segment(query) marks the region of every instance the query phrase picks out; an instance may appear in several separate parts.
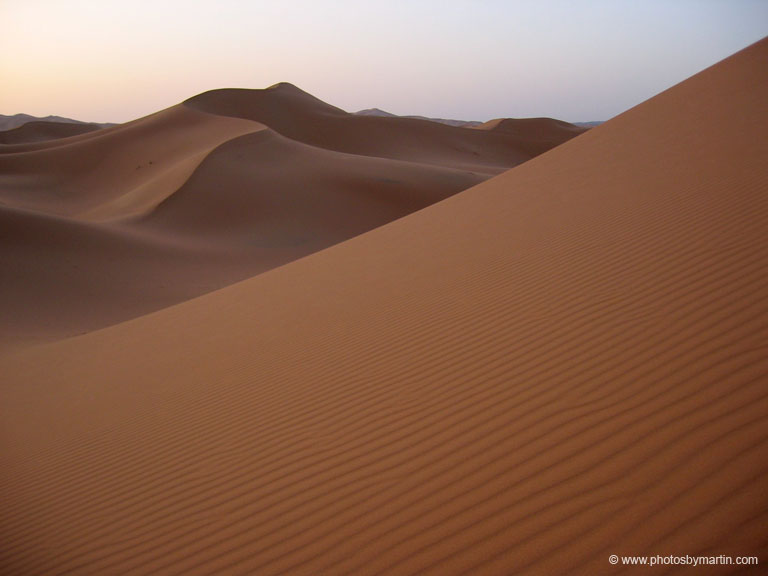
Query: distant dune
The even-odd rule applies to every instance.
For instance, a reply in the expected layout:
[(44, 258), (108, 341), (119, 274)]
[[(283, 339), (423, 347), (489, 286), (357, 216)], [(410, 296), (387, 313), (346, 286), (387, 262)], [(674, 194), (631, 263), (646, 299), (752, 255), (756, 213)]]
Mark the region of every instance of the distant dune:
[(0, 114), (0, 131), (5, 131), (17, 128), (27, 123), (32, 122), (44, 121), (47, 122), (60, 122), (72, 124), (74, 123), (81, 124), (82, 122), (73, 119), (57, 116), (37, 117), (26, 114), (4, 115)]
[(88, 124), (99, 127), (107, 127), (114, 126), (117, 124), (111, 123), (89, 123), (74, 119), (51, 115), (44, 117), (38, 117), (26, 114), (4, 115), (0, 114), (0, 131), (5, 131), (17, 128), (31, 122), (63, 123), (72, 124)]
[[(401, 117), (409, 118), (413, 118), (432, 121), (458, 127), (472, 127), (481, 125), (482, 123), (478, 121), (469, 121), (438, 118), (431, 118), (423, 116), (406, 115)], [(397, 115), (387, 112), (377, 108), (371, 108), (355, 112), (356, 115), (370, 116), (397, 117)]]
[[(401, 116), (405, 118), (416, 118), (446, 124), (453, 126), (469, 128), (479, 127), (499, 120), (492, 120), (488, 122), (458, 120), (439, 118), (432, 118), (421, 116), (412, 116)], [(377, 108), (369, 108), (354, 113), (358, 115), (369, 116), (394, 117), (399, 116)], [(561, 123), (570, 126), (575, 126), (581, 128), (590, 128), (595, 127), (603, 123), (602, 121), (589, 121), (587, 122), (575, 122), (571, 124)]]
[(596, 127), (604, 123), (604, 121), (588, 121), (586, 122), (574, 122), (573, 124), (580, 127), (587, 128), (591, 128)]
[[(527, 141), (514, 135), (469, 131), (422, 120), (357, 117), (323, 102), (292, 85), (282, 83), (265, 90), (214, 90), (142, 119), (97, 131), (84, 124), (30, 123), (5, 134), (7, 145), (0, 145), (0, 256), (8, 273), (0, 285), (4, 321), (0, 325), (0, 348), (53, 340), (117, 323), (195, 297), (338, 243), (451, 196), (534, 156)], [(82, 131), (89, 133), (47, 141), (51, 132)]]
[(474, 128), (512, 135), (519, 139), (519, 147), (533, 156), (541, 153), (561, 144), (588, 130), (566, 122), (549, 118), (536, 118), (520, 119), (503, 118), (491, 120)]
[[(642, 567), (611, 564), (609, 556), (758, 557), (759, 566), (723, 565), (681, 569), (692, 574), (763, 574), (768, 557), (768, 243), (768, 138), (768, 40), (764, 40), (550, 152), (422, 210), (313, 254), (204, 296), (90, 334), (1, 354), (0, 561), (4, 574), (450, 575), (678, 573), (678, 566)], [(282, 210), (292, 204), (340, 219), (315, 236), (351, 221), (372, 222), (371, 204), (398, 205), (384, 177), (399, 181), (405, 199), (439, 181), (465, 186), (450, 161), (497, 168), (508, 140), (496, 130), (468, 130), (415, 120), (346, 116), (291, 87), (259, 92), (215, 91), (135, 124), (76, 137), (62, 149), (41, 146), (2, 156), (3, 187), (18, 201), (24, 184), (38, 209), (3, 208), (4, 250), (20, 258), (6, 279), (27, 272), (22, 263), (45, 257), (57, 270), (38, 278), (52, 300), (72, 287), (61, 279), (80, 251), (95, 255), (134, 290), (157, 293), (135, 275), (142, 267), (120, 252), (138, 248), (163, 271), (174, 259), (162, 260), (157, 246), (185, 256), (207, 274), (237, 246), (286, 250), (298, 237)], [(121, 176), (97, 182), (118, 183), (132, 169), (137, 187), (153, 185), (148, 170), (169, 170), (180, 181), (177, 194), (115, 192), (104, 209), (121, 224), (88, 224), (87, 215), (100, 208), (95, 186), (79, 194), (73, 205), (37, 186), (37, 177), (56, 187), (66, 173), (86, 181), (105, 162)], [(90, 276), (72, 271), (92, 305), (108, 297)], [(110, 154), (88, 161), (100, 143), (130, 148), (124, 167)], [(274, 237), (248, 224), (254, 203), (276, 226)], [(2, 296), (6, 304), (39, 287), (28, 280)], [(282, 196), (272, 186), (292, 168), (292, 196)], [(231, 185), (254, 177), (254, 199)], [(188, 146), (175, 153), (162, 143), (176, 139)], [(41, 312), (41, 326), (57, 318)]]
[(31, 121), (20, 126), (6, 131), (0, 132), (0, 144), (18, 144), (38, 142), (68, 137), (95, 131), (102, 128), (98, 125), (83, 123), (53, 122), (41, 121)]

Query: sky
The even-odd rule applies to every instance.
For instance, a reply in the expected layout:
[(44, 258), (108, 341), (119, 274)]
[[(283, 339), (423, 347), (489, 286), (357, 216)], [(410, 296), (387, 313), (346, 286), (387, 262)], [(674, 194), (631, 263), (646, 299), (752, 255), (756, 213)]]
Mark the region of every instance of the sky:
[(267, 0), (0, 0), (0, 114), (60, 115), (87, 121), (123, 122), (153, 113), (207, 90), (226, 87), (264, 88), (281, 81), (290, 82), (331, 104), (349, 111), (375, 107), (394, 113), (482, 121), (499, 117), (553, 117), (569, 121), (606, 120), (768, 35), (768, 0), (389, 0), (385, 1)]

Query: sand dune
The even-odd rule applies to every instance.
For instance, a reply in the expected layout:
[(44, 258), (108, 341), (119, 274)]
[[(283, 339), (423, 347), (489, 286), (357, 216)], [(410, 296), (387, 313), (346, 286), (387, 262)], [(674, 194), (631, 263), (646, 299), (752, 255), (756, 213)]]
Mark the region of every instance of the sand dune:
[[(301, 257), (394, 220), (483, 181), (483, 177), (447, 168), (331, 152), (297, 143), (266, 129), (229, 141), (208, 155), (184, 184), (147, 214), (117, 224), (86, 222), (50, 214), (0, 207), (0, 254), (7, 274), (0, 285), (0, 292), (6, 305), (0, 330), (0, 348), (10, 349), (77, 334), (123, 321), (208, 292)], [(127, 207), (122, 197), (98, 208), (102, 214)], [(56, 285), (55, 298), (51, 298), (51, 287)], [(159, 202), (159, 194), (149, 197)]]
[(517, 147), (532, 156), (540, 154), (554, 147), (559, 145), (584, 132), (588, 129), (555, 119), (547, 118), (525, 118), (521, 119), (505, 118), (491, 120), (476, 127), (474, 129), (487, 130), (507, 134), (518, 139)]
[[(670, 571), (610, 566), (608, 555), (755, 555), (768, 562), (768, 386), (768, 278), (768, 175), (765, 170), (768, 41), (763, 41), (551, 152), (440, 203), (323, 251), (208, 295), (98, 332), (0, 357), (2, 442), (0, 453), (0, 561), (7, 574), (598, 574)], [(246, 135), (237, 145), (258, 146), (270, 134)], [(295, 144), (279, 142), (295, 155), (310, 154)], [(737, 567), (720, 567), (695, 573), (732, 573)]]
[[(183, 234), (192, 237), (229, 237), (233, 248), (254, 243), (268, 247), (281, 248), (310, 243), (314, 245), (312, 251), (366, 231), (434, 203), (484, 180), (482, 176), (465, 171), (429, 165), (341, 153), (305, 145), (268, 130), (235, 139), (215, 150), (182, 187), (141, 221), (142, 226), (147, 226), (159, 233)], [(216, 195), (208, 192), (217, 188)]]
[[(17, 138), (17, 145), (0, 145), (0, 219), (8, 224), (0, 232), (0, 256), (12, 272), (0, 285), (0, 349), (17, 348), (105, 327), (228, 285), (355, 236), (457, 193), (533, 156), (511, 140), (422, 122), (378, 121), (376, 130), (291, 85), (282, 84), (266, 90), (222, 90), (205, 93), (182, 104), (127, 124), (69, 138), (34, 142), (35, 138)], [(59, 287), (51, 298), (50, 286)], [(368, 144), (378, 137), (380, 146)]]
[(112, 123), (103, 123), (83, 122), (79, 120), (51, 115), (44, 117), (38, 117), (27, 114), (4, 115), (0, 113), (0, 131), (8, 131), (32, 122), (61, 123), (88, 125), (102, 128), (117, 125)]
[(211, 113), (249, 119), (265, 124), (282, 135), (299, 142), (339, 152), (433, 164), (474, 171), (490, 175), (497, 174), (532, 157), (530, 153), (520, 148), (518, 140), (505, 133), (482, 133), (420, 119), (396, 117), (363, 116), (344, 112), (319, 100), (288, 83), (282, 83), (265, 90), (216, 90), (199, 95), (185, 102), (185, 106)]
[[(407, 115), (401, 117), (409, 118), (413, 118), (446, 124), (451, 126), (464, 127), (472, 127), (481, 125), (483, 122), (475, 121), (469, 121), (440, 118), (433, 118), (415, 115)], [(377, 108), (370, 108), (355, 112), (356, 115), (371, 116), (396, 117), (397, 115), (388, 112)]]
[(98, 125), (82, 123), (48, 122), (42, 121), (35, 121), (26, 123), (16, 128), (6, 131), (0, 132), (0, 144), (19, 144), (44, 141), (69, 137), (81, 134), (95, 131), (102, 128)]
[[(208, 152), (228, 139), (265, 128), (253, 122), (213, 116), (191, 110), (183, 106), (176, 106), (164, 111), (130, 123), (63, 140), (0, 147), (0, 200), (9, 205), (72, 218), (89, 219), (90, 211), (105, 217), (123, 216), (145, 211), (170, 194), (185, 181)], [(115, 213), (100, 214), (99, 210), (116, 203), (125, 207)]]

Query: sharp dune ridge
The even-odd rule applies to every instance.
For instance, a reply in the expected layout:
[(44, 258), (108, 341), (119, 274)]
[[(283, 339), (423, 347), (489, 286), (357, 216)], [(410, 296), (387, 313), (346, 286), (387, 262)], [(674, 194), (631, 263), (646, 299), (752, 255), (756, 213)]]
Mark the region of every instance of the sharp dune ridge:
[[(3, 304), (0, 349), (10, 349), (71, 336), (127, 320), (239, 281), (367, 231), (453, 195), (543, 152), (545, 148), (530, 149), (527, 136), (482, 134), (419, 120), (358, 118), (321, 101), (291, 84), (283, 83), (264, 90), (216, 89), (139, 120), (91, 132), (89, 124), (71, 124), (86, 132), (53, 140), (43, 138), (54, 126), (22, 125), (26, 138), (10, 138), (15, 144), (0, 145), (0, 218), (6, 224), (0, 232), (0, 255), (11, 272), (0, 285)], [(51, 299), (50, 285), (59, 286)]]
[[(0, 562), (6, 574), (604, 574), (671, 571), (610, 565), (608, 555), (753, 556), (768, 562), (768, 297), (768, 191), (766, 123), (768, 40), (764, 40), (550, 152), (422, 210), (226, 288), (99, 331), (0, 356), (2, 437), (0, 456)], [(326, 148), (283, 127), (247, 132), (207, 156), (211, 162), (235, 162), (224, 148), (268, 146), (275, 154), (327, 162), (344, 151)], [(173, 201), (209, 210), (196, 191), (212, 176), (198, 170), (181, 191), (140, 217), (136, 235), (180, 237), (191, 222), (174, 216)], [(761, 567), (713, 566), (692, 569), (705, 574), (761, 573)], [(226, 234), (212, 224), (215, 241), (227, 244)]]

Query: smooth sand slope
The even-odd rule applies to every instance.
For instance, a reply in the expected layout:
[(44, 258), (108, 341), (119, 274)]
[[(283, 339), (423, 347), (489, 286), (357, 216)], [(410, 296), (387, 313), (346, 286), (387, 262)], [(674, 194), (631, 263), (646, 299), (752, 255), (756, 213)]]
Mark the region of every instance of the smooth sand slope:
[[(158, 239), (125, 225), (125, 219), (147, 213), (183, 185), (211, 150), (229, 139), (266, 128), (253, 122), (213, 116), (177, 106), (135, 122), (55, 141), (0, 146), (0, 257), (4, 271), (0, 286), (0, 350), (71, 335), (125, 320), (179, 302), (248, 276), (241, 268), (232, 264), (226, 257), (213, 258), (203, 251), (166, 238)], [(215, 263), (208, 273), (202, 273), (201, 266), (214, 259)]]
[[(198, 299), (94, 333), (1, 358), (0, 557), (5, 574), (590, 574), (622, 573), (608, 562), (609, 554), (750, 555), (768, 563), (768, 277), (768, 175), (764, 169), (768, 90), (768, 42), (762, 42), (531, 162), (426, 209), (328, 249)], [(665, 573), (670, 571), (632, 567), (624, 573)], [(736, 572), (698, 568), (696, 574)]]
[(125, 125), (53, 141), (33, 137), (41, 130), (28, 123), (14, 145), (0, 145), (0, 257), (6, 273), (0, 284), (0, 351), (63, 338), (118, 323), (239, 281), (367, 231), (457, 193), (544, 151), (530, 152), (526, 137), (478, 133), (419, 120), (376, 119), (372, 122), (341, 111), (286, 83), (264, 90), (218, 90)]
[(105, 220), (145, 213), (183, 184), (207, 153), (230, 139), (266, 127), (249, 121), (213, 116), (179, 105), (133, 122), (65, 139), (0, 147), (0, 199), (5, 205), (82, 220)]

